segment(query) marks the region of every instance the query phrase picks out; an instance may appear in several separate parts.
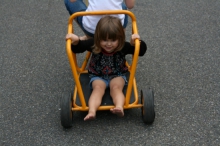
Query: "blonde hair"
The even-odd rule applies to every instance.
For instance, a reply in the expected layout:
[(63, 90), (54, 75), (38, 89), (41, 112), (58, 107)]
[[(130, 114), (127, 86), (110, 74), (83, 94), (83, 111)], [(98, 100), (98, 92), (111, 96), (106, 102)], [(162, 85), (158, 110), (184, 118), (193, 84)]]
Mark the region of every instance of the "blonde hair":
[(119, 18), (111, 16), (106, 16), (102, 18), (101, 18), (98, 23), (96, 27), (95, 33), (94, 36), (94, 46), (93, 52), (97, 54), (98, 53), (100, 53), (102, 49), (100, 45), (100, 41), (110, 39), (114, 40), (118, 40), (118, 45), (114, 52), (119, 51), (123, 48), (125, 41), (125, 34), (124, 29)]

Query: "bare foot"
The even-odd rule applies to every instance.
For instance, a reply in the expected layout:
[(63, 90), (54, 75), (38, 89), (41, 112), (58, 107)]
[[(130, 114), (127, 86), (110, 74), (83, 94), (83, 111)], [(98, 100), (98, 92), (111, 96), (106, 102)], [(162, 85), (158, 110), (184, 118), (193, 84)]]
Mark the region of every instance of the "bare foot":
[(124, 111), (122, 107), (116, 107), (109, 110), (114, 114), (115, 114), (120, 117), (123, 117), (124, 115)]
[(94, 120), (96, 115), (94, 112), (89, 112), (84, 119), (84, 121), (90, 120)]

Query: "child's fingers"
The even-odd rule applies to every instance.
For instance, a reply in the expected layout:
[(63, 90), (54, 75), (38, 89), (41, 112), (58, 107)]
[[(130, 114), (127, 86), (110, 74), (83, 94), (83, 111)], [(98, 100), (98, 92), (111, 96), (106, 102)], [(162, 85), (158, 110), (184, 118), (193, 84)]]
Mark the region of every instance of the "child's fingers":
[(67, 34), (66, 37), (66, 39), (69, 39), (70, 38), (70, 34)]
[(132, 34), (130, 44), (133, 45), (135, 44), (135, 39), (139, 39), (140, 41), (140, 36), (137, 34)]
[(140, 39), (140, 36), (137, 34), (133, 34), (132, 37), (132, 39)]
[(74, 34), (67, 34), (66, 37), (66, 41), (68, 39), (72, 39), (73, 35)]

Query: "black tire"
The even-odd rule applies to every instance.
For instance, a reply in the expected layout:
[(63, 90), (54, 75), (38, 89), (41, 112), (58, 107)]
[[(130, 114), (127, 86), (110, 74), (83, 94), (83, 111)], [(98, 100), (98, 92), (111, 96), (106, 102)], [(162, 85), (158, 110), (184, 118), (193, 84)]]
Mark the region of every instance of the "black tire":
[(141, 102), (143, 106), (141, 109), (142, 113), (142, 118), (144, 123), (148, 124), (152, 124), (154, 121), (155, 117), (154, 102), (154, 94), (153, 90), (149, 87), (148, 87), (143, 90), (141, 90)]
[(72, 113), (73, 115), (72, 110), (72, 94), (65, 93), (64, 95), (63, 93), (60, 104), (61, 108), (60, 115), (61, 120), (61, 124), (64, 128), (68, 128), (72, 127), (72, 117), (73, 117)]

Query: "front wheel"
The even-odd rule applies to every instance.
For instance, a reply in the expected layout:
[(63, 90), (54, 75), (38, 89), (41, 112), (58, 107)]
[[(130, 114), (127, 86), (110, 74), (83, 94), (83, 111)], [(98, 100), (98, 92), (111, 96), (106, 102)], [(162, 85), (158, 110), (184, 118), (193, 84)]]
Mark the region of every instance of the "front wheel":
[(72, 98), (72, 94), (65, 93), (64, 95), (63, 93), (60, 104), (61, 108), (60, 115), (61, 120), (61, 124), (64, 128), (68, 128), (72, 127), (72, 102), (73, 101)]
[(152, 124), (154, 121), (155, 117), (154, 102), (154, 94), (153, 90), (149, 87), (148, 87), (143, 90), (141, 90), (141, 101), (142, 105), (143, 105), (141, 109), (142, 113), (142, 118), (144, 123), (148, 124)]

